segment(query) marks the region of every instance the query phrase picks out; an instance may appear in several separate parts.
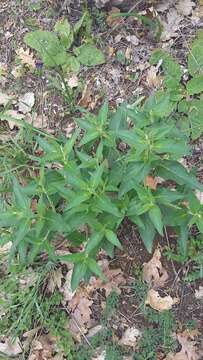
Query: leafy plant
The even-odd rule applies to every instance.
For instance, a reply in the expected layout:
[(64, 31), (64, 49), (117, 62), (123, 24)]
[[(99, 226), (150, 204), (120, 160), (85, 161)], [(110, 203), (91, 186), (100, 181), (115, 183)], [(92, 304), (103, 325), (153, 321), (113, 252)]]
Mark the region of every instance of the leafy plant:
[[(168, 94), (158, 93), (147, 100), (144, 105), (135, 107), (120, 106), (114, 114), (109, 112), (108, 104), (104, 103), (97, 116), (87, 113), (82, 117), (75, 120), (84, 133), (82, 139), (78, 129), (68, 141), (59, 140), (44, 136), (35, 135), (34, 139), (38, 145), (41, 155), (30, 155), (30, 159), (39, 169), (35, 177), (24, 186), (20, 185), (15, 176), (10, 190), (10, 199), (7, 203), (7, 209), (1, 215), (0, 223), (2, 230), (1, 243), (12, 242), (10, 257), (11, 262), (18, 260), (26, 266), (36, 261), (42, 252), (46, 252), (52, 261), (65, 260), (75, 264), (72, 278), (72, 288), (76, 289), (81, 279), (88, 280), (92, 272), (105, 280), (101, 270), (96, 261), (96, 256), (101, 247), (112, 257), (114, 247), (123, 248), (116, 234), (119, 225), (126, 216), (136, 224), (147, 250), (151, 253), (153, 246), (153, 241), (157, 233), (163, 236), (165, 226), (172, 226), (177, 234), (179, 252), (184, 255), (187, 251), (190, 227), (195, 224), (203, 233), (203, 207), (193, 193), (194, 188), (202, 191), (203, 187), (192, 173), (185, 169), (178, 160), (184, 155), (190, 153), (190, 149), (186, 142), (187, 138), (179, 130), (171, 119), (172, 110)], [(60, 257), (55, 256), (54, 240), (58, 234), (63, 234), (68, 240), (69, 246), (80, 247), (78, 252)], [(146, 184), (146, 176), (161, 177), (163, 183), (154, 190)], [(121, 141), (126, 144), (126, 150), (119, 150)], [(129, 129), (129, 118), (132, 123)], [(34, 208), (33, 201), (37, 204)], [(87, 231), (83, 231), (84, 225)]]
[[(73, 90), (68, 86), (65, 77), (68, 74), (74, 73), (74, 74), (79, 72), (81, 64), (88, 66), (94, 66), (102, 64), (106, 61), (103, 52), (94, 45), (93, 41), (90, 37), (91, 29), (91, 20), (88, 11), (85, 11), (79, 21), (72, 27), (66, 18), (57, 21), (54, 28), (54, 31), (38, 30), (27, 33), (24, 39), (25, 43), (30, 47), (36, 50), (45, 67), (52, 68), (56, 71), (62, 83), (62, 91), (70, 106), (72, 102), (72, 94)], [(82, 42), (79, 39), (79, 33), (83, 30), (84, 35), (87, 34), (86, 42), (81, 44), (80, 46), (74, 46), (75, 43)]]
[[(161, 67), (165, 74), (163, 82), (166, 91), (169, 97), (171, 106), (175, 109), (178, 108), (178, 113), (175, 114), (175, 118), (181, 129), (183, 131), (194, 140), (198, 138), (203, 131), (203, 125), (202, 121), (203, 109), (201, 94), (203, 91), (203, 55), (202, 51), (203, 31), (199, 31), (196, 38), (193, 42), (188, 57), (187, 66), (189, 74), (189, 79), (184, 86), (181, 80), (183, 75), (183, 71), (180, 65), (167, 53), (161, 50), (156, 50), (153, 54), (150, 60), (152, 64), (157, 64), (161, 61)], [(199, 97), (194, 98), (192, 96), (194, 95)]]

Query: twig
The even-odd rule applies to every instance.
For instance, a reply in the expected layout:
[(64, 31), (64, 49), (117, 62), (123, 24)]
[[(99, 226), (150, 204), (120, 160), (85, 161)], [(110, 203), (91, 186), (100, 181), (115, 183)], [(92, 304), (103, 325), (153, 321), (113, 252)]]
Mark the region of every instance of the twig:
[[(164, 225), (164, 230), (167, 242), (169, 248), (171, 249), (169, 240), (167, 231), (165, 226)], [(171, 262), (173, 270), (176, 276), (177, 279), (178, 274), (175, 268), (175, 266), (173, 261), (171, 258)]]
[(79, 325), (77, 321), (74, 317), (74, 316), (70, 314), (70, 313), (64, 306), (63, 308), (69, 316), (71, 316), (71, 318), (78, 329), (80, 333), (88, 345), (93, 349), (93, 347), (86, 336), (83, 332)]

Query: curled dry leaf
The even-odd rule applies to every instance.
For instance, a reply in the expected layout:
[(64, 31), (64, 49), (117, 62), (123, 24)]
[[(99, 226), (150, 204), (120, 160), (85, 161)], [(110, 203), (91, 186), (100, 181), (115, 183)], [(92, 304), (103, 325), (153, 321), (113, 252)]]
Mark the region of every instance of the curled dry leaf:
[(148, 70), (146, 80), (147, 84), (152, 88), (157, 88), (157, 89), (161, 87), (162, 83), (162, 77), (158, 75), (157, 74), (157, 67), (153, 66), (151, 66)]
[(18, 57), (21, 61), (21, 63), (27, 65), (31, 68), (35, 68), (35, 62), (34, 58), (33, 53), (31, 53), (29, 49), (24, 50), (22, 46), (21, 48), (18, 49), (17, 48), (16, 53)]
[(108, 14), (108, 16), (106, 20), (107, 24), (111, 27), (112, 27), (121, 23), (122, 22), (122, 18), (113, 16), (118, 13), (120, 13), (120, 10), (117, 8), (115, 7), (114, 6)]
[(71, 284), (72, 273), (73, 269), (69, 270), (65, 277), (65, 282), (61, 288), (60, 287), (60, 292), (63, 293), (64, 300), (62, 301), (66, 303), (67, 301), (71, 301), (75, 295), (76, 293), (76, 291), (72, 291)]
[(29, 113), (34, 105), (35, 101), (35, 96), (33, 92), (28, 92), (19, 98), (19, 102), (18, 105), (19, 111), (25, 114)]
[(122, 345), (133, 347), (135, 347), (139, 338), (141, 337), (141, 333), (140, 330), (134, 327), (130, 327), (132, 328), (127, 328), (124, 333), (122, 337), (119, 342)]
[(117, 292), (120, 295), (121, 291), (119, 287), (120, 285), (124, 285), (126, 282), (125, 277), (124, 279), (123, 273), (121, 269), (109, 269), (109, 264), (108, 260), (104, 259), (98, 262), (98, 263), (102, 269), (103, 273), (108, 280), (105, 284), (100, 278), (91, 277), (88, 289), (90, 291), (97, 289), (104, 289), (106, 293), (106, 296), (110, 295), (110, 294), (113, 290)]
[(74, 75), (72, 76), (68, 79), (68, 85), (71, 89), (77, 87), (78, 85), (78, 81), (79, 83), (77, 75)]
[(151, 188), (152, 190), (156, 190), (157, 186), (157, 182), (156, 179), (149, 175), (147, 176), (146, 177), (144, 181), (144, 185)]
[(15, 357), (22, 353), (22, 347), (20, 345), (19, 337), (18, 339), (17, 337), (15, 341), (10, 340), (12, 339), (6, 338), (4, 342), (0, 342), (0, 353), (1, 353), (7, 356), (11, 357)]
[(12, 245), (12, 242), (10, 241), (5, 244), (6, 245), (0, 246), (0, 255), (4, 255), (8, 253)]
[(60, 289), (61, 287), (61, 286), (63, 275), (60, 268), (59, 269), (53, 270), (49, 275), (47, 286), (47, 292), (51, 294), (53, 293), (56, 288)]
[(202, 205), (203, 205), (203, 192), (202, 192), (198, 190), (196, 190), (195, 193), (196, 196)]
[(168, 274), (164, 267), (162, 265), (161, 260), (160, 262), (161, 257), (161, 253), (159, 249), (156, 249), (152, 258), (149, 262), (144, 264), (143, 273), (143, 280), (155, 288), (159, 287), (163, 287), (168, 279)]
[(161, 36), (161, 40), (164, 41), (170, 40), (170, 38), (176, 37), (178, 33), (178, 31), (180, 27), (180, 23), (182, 20), (183, 19), (181, 15), (178, 14), (176, 9), (175, 8), (171, 8), (167, 13), (167, 20), (165, 21), (161, 21), (163, 28), (163, 30)]
[(166, 358), (165, 360), (198, 360), (202, 359), (203, 353), (201, 355), (197, 350), (196, 343), (195, 341), (191, 341), (188, 337), (184, 336), (181, 334), (177, 334), (176, 336), (178, 341), (182, 347), (180, 351), (179, 352), (175, 354), (173, 353), (169, 353)]
[(195, 290), (195, 298), (199, 300), (203, 300), (203, 286), (199, 286), (199, 289), (197, 290)]
[(170, 296), (161, 297), (158, 292), (153, 289), (150, 289), (148, 292), (147, 297), (145, 303), (146, 305), (150, 305), (153, 309), (158, 311), (160, 312), (162, 311), (171, 309), (173, 305), (177, 304), (179, 300), (177, 298), (173, 298)]

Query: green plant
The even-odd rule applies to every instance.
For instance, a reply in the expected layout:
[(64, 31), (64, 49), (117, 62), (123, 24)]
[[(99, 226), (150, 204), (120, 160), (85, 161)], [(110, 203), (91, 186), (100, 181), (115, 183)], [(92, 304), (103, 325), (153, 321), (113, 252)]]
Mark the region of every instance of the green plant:
[(153, 65), (160, 63), (165, 76), (164, 77), (163, 84), (165, 88), (165, 92), (167, 92), (170, 99), (171, 108), (179, 110), (174, 115), (174, 120), (176, 120), (180, 129), (194, 140), (200, 137), (203, 130), (202, 116), (203, 114), (203, 107), (201, 95), (203, 91), (203, 54), (202, 50), (203, 36), (203, 31), (199, 31), (196, 38), (192, 43), (188, 57), (187, 64), (189, 79), (185, 84), (182, 84), (183, 69), (171, 56), (162, 50), (156, 50), (153, 54), (150, 61)]
[(12, 338), (21, 337), (27, 331), (38, 327), (42, 330), (48, 332), (56, 338), (57, 344), (63, 351), (66, 356), (70, 359), (74, 348), (72, 339), (70, 334), (67, 330), (67, 315), (61, 307), (62, 296), (57, 290), (50, 296), (44, 294), (43, 287), (50, 272), (53, 268), (53, 263), (49, 263), (44, 266), (41, 266), (32, 271), (20, 268), (21, 269), (15, 269), (9, 274), (4, 274), (2, 277), (2, 281), (0, 286), (1, 302), (1, 308), (4, 314), (1, 318), (0, 327), (0, 333), (11, 337)]
[[(81, 279), (88, 280), (92, 272), (104, 278), (95, 258), (101, 247), (112, 257), (114, 246), (122, 247), (115, 233), (124, 218), (128, 217), (135, 223), (148, 251), (152, 251), (154, 236), (158, 233), (163, 236), (165, 226), (172, 226), (177, 233), (179, 252), (186, 255), (190, 228), (194, 223), (203, 233), (203, 207), (193, 193), (194, 188), (202, 191), (203, 187), (197, 180), (193, 173), (185, 169), (177, 159), (190, 152), (186, 136), (181, 134), (171, 116), (172, 110), (168, 93), (158, 93), (151, 97), (141, 106), (134, 107), (120, 106), (115, 113), (110, 114), (107, 102), (102, 107), (97, 116), (87, 113), (81, 118), (76, 119), (78, 126), (83, 129), (84, 134), (81, 139), (78, 129), (68, 141), (59, 140), (44, 136), (34, 135), (34, 140), (38, 145), (40, 156), (30, 154), (30, 158), (39, 170), (34, 178), (24, 186), (20, 185), (15, 177), (10, 192), (10, 200), (7, 204), (7, 211), (1, 214), (0, 224), (3, 230), (1, 242), (5, 243), (10, 240), (13, 244), (10, 253), (10, 260), (18, 259), (25, 265), (32, 264), (42, 252), (46, 251), (53, 262), (61, 259), (55, 255), (53, 239), (62, 232), (73, 247), (83, 245), (83, 250), (60, 258), (74, 263), (72, 287), (76, 288)], [(155, 191), (145, 184), (147, 175), (164, 179)], [(126, 150), (119, 150), (121, 141), (126, 144)], [(32, 208), (33, 199), (37, 202), (36, 208)], [(80, 229), (85, 226), (89, 230), (85, 232)], [(129, 129), (129, 118), (132, 123)]]
[[(103, 54), (93, 43), (92, 39), (90, 39), (91, 27), (91, 20), (88, 12), (86, 10), (80, 20), (72, 27), (66, 18), (63, 19), (56, 22), (53, 32), (41, 30), (37, 30), (26, 34), (24, 39), (26, 44), (37, 51), (44, 65), (49, 68), (54, 68), (62, 81), (64, 93), (66, 98), (69, 103), (71, 102), (71, 91), (66, 82), (65, 77), (67, 74), (76, 73), (80, 71), (80, 65), (92, 66), (99, 65), (105, 62), (105, 58)], [(89, 38), (87, 41), (79, 46), (74, 46), (82, 29), (84, 30), (84, 34), (86, 33)]]

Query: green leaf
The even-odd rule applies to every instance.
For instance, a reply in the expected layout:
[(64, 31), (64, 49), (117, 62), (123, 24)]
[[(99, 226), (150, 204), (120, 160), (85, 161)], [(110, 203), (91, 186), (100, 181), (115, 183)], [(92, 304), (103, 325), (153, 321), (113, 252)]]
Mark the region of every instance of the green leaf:
[(16, 177), (15, 179), (14, 177), (13, 184), (13, 190), (15, 198), (16, 205), (21, 209), (23, 210), (31, 208), (30, 207), (30, 201), (27, 196), (23, 193), (22, 188), (17, 181)]
[(188, 68), (189, 72), (192, 76), (201, 75), (203, 72), (203, 43), (202, 32), (201, 30), (198, 34), (197, 38), (193, 41), (191, 49), (188, 56)]
[(108, 101), (105, 101), (101, 108), (100, 109), (98, 115), (98, 123), (102, 125), (103, 127), (106, 124), (108, 115), (109, 108), (108, 107)]
[(197, 218), (196, 223), (197, 226), (200, 232), (203, 234), (203, 213), (202, 216)]
[(199, 75), (192, 78), (192, 79), (187, 82), (187, 91), (189, 95), (192, 95), (201, 93), (203, 90), (203, 75)]
[(59, 261), (64, 261), (65, 263), (65, 261), (76, 264), (84, 262), (85, 258), (85, 254), (83, 253), (73, 253), (75, 254), (61, 255), (57, 256), (57, 257)]
[(92, 141), (97, 139), (99, 136), (99, 132), (94, 130), (92, 132), (90, 131), (85, 134), (82, 139), (80, 143), (80, 146), (84, 145)]
[(57, 21), (54, 28), (55, 31), (58, 35), (62, 44), (67, 48), (65, 49), (69, 49), (73, 42), (73, 33), (71, 29), (71, 26), (66, 18)]
[(19, 221), (17, 217), (17, 213), (16, 215), (10, 208), (10, 212), (9, 210), (5, 212), (1, 213), (0, 220), (0, 227), (7, 227), (14, 226)]
[(63, 73), (68, 73), (66, 74), (74, 73), (74, 74), (79, 72), (80, 68), (80, 63), (76, 57), (72, 55), (68, 54), (67, 54), (64, 64), (62, 65)]
[(158, 173), (159, 176), (165, 178), (163, 179), (168, 179), (176, 181), (178, 184), (182, 185), (186, 185), (193, 189), (197, 189), (201, 191), (203, 191), (203, 185), (199, 183), (195, 176), (194, 176), (185, 169), (179, 162), (170, 160), (165, 160), (163, 161), (162, 161), (159, 168)]
[(128, 126), (127, 121), (128, 111), (126, 107), (122, 104), (121, 104), (113, 115), (110, 120), (109, 129), (114, 131), (117, 136), (117, 130), (123, 130), (127, 129)]
[(162, 216), (160, 208), (158, 206), (154, 205), (149, 211), (149, 217), (154, 226), (161, 236), (163, 236), (163, 227)]
[(78, 263), (74, 265), (71, 281), (71, 285), (72, 291), (76, 290), (80, 282), (84, 277), (87, 270), (87, 265), (84, 261), (83, 263)]
[(107, 280), (103, 273), (102, 272), (101, 268), (100, 267), (94, 259), (90, 258), (88, 258), (87, 261), (87, 265), (90, 270), (104, 281), (108, 281)]
[(186, 256), (187, 252), (188, 238), (189, 234), (188, 230), (187, 223), (183, 223), (183, 225), (181, 225), (178, 231), (178, 235), (179, 235), (178, 239), (179, 251), (182, 256)]
[(147, 215), (145, 215), (141, 218), (144, 225), (145, 226), (143, 230), (143, 227), (138, 226), (140, 234), (141, 237), (148, 252), (152, 254), (153, 242), (156, 232), (154, 226), (151, 221)]
[(70, 201), (68, 206), (67, 209), (68, 210), (78, 206), (79, 205), (89, 199), (91, 195), (89, 193), (85, 193), (83, 192), (81, 193), (76, 193), (74, 197)]
[(55, 34), (51, 32), (47, 31), (37, 30), (26, 34), (24, 40), (27, 45), (36, 50), (37, 50), (42, 60), (46, 66), (54, 67), (59, 65), (63, 65), (66, 61), (67, 57), (65, 50), (61, 44), (60, 44), (59, 40)]
[(104, 236), (104, 232), (96, 232), (98, 233), (93, 233), (90, 238), (88, 242), (87, 241), (87, 245), (85, 251), (88, 253), (90, 253), (93, 249), (98, 247), (100, 244)]
[(102, 64), (105, 62), (105, 58), (104, 55), (101, 50), (97, 49), (94, 45), (87, 44), (83, 44), (85, 45), (80, 46), (77, 50), (79, 54), (77, 58), (80, 63), (87, 66), (94, 66)]
[(122, 249), (122, 246), (115, 233), (111, 230), (107, 230), (109, 229), (105, 230), (105, 235), (108, 241), (117, 247), (121, 249)]
[(90, 185), (93, 190), (96, 190), (99, 185), (100, 184), (102, 180), (102, 176), (104, 171), (105, 162), (104, 161), (101, 165), (97, 166), (96, 170), (95, 171), (92, 175), (90, 181)]
[(111, 200), (107, 195), (103, 195), (98, 198), (97, 199), (95, 204), (97, 208), (103, 211), (111, 214), (117, 217), (121, 217), (121, 213), (119, 211), (117, 207)]

